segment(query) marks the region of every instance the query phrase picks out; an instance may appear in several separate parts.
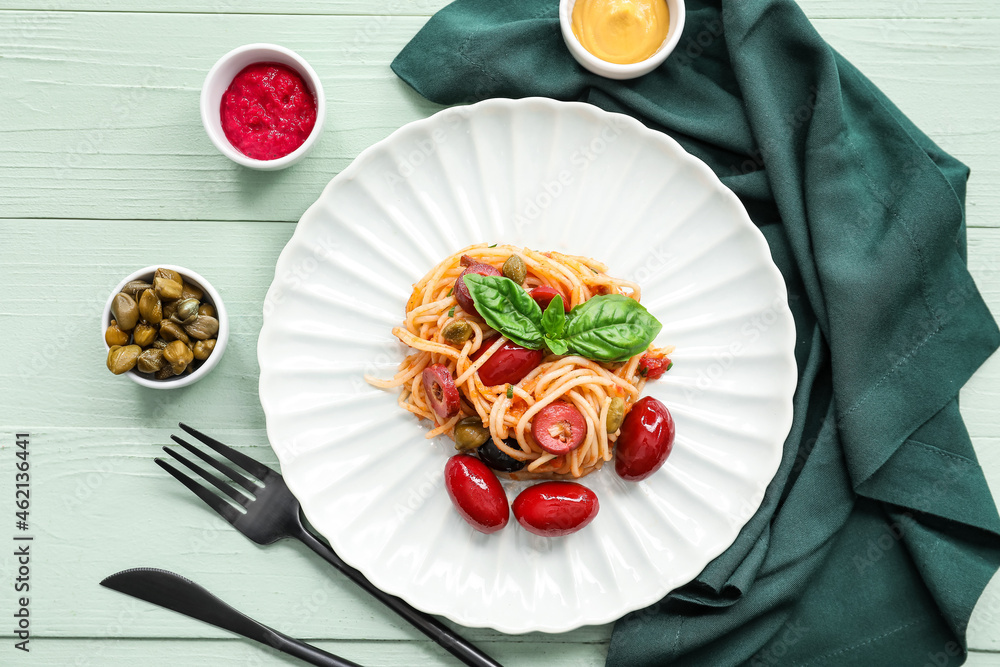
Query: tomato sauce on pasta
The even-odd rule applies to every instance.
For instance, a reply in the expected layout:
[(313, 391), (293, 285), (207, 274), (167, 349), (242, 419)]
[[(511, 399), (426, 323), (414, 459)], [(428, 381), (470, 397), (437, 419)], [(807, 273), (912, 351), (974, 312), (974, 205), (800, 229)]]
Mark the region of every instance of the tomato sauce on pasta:
[[(479, 419), (496, 448), (511, 458), (524, 462), (524, 468), (509, 475), (516, 478), (579, 478), (601, 468), (611, 458), (621, 428), (607, 432), (609, 411), (616, 396), (624, 401), (623, 416), (640, 397), (647, 380), (659, 375), (673, 347), (657, 348), (653, 346), (621, 363), (598, 362), (576, 354), (556, 355), (545, 349), (539, 364), (515, 383), (485, 385), (479, 371), (508, 341), (476, 314), (465, 311), (455, 293), (456, 281), (473, 261), (499, 269), (513, 254), (521, 258), (525, 269), (522, 287), (529, 292), (543, 286), (556, 290), (570, 309), (598, 295), (622, 295), (638, 302), (642, 294), (637, 283), (608, 275), (606, 265), (589, 258), (504, 245), (475, 244), (445, 258), (415, 284), (405, 310), (405, 320), (392, 333), (412, 350), (391, 380), (365, 376), (367, 383), (382, 389), (400, 388), (399, 406), (434, 425), (426, 437), (453, 436), (457, 422), (472, 417)], [(539, 445), (532, 433), (532, 421), (544, 408), (558, 401), (567, 402), (579, 411), (586, 423), (586, 433), (581, 444), (565, 454), (553, 454)], [(434, 409), (421, 375), (436, 364), (447, 368), (461, 397), (458, 413), (443, 419)], [(467, 339), (457, 344), (441, 334), (454, 321), (464, 321), (471, 329)]]

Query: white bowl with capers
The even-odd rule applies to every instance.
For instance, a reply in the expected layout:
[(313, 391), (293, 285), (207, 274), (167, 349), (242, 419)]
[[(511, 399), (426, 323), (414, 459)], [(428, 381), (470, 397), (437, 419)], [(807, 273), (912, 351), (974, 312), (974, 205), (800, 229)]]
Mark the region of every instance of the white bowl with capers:
[(117, 375), (125, 375), (139, 385), (157, 389), (180, 388), (194, 383), (209, 373), (219, 362), (226, 348), (229, 332), (228, 318), (222, 299), (214, 287), (198, 273), (176, 265), (161, 264), (137, 270), (122, 280), (112, 292), (104, 308), (101, 333), (105, 344), (108, 370)]

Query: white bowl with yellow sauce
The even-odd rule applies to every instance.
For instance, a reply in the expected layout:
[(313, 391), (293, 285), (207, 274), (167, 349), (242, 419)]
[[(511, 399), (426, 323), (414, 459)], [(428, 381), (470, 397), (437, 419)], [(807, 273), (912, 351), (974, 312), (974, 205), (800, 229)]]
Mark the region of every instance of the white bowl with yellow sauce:
[(562, 34), (569, 51), (580, 64), (591, 72), (612, 79), (631, 79), (647, 74), (662, 64), (678, 43), (684, 28), (685, 16), (684, 0), (560, 0), (559, 14)]

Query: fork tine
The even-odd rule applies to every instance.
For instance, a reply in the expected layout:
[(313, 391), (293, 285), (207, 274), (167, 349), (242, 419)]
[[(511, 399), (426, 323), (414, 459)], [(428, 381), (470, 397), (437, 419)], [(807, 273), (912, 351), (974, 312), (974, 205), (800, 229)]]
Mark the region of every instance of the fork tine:
[(253, 499), (238, 492), (233, 488), (201, 466), (194, 462), (189, 460), (179, 452), (163, 446), (163, 450), (196, 474), (201, 477), (203, 481), (211, 484), (239, 505), (246, 506)]
[(155, 462), (195, 494), (230, 523), (234, 524), (243, 515), (223, 498), (213, 493), (206, 488), (175, 468), (166, 461), (160, 458), (154, 458)]
[(240, 466), (259, 480), (263, 480), (266, 475), (274, 471), (250, 457), (214, 439), (183, 423), (178, 423), (179, 427), (232, 462)]
[(232, 481), (238, 484), (251, 493), (260, 489), (246, 474), (222, 463), (208, 455), (176, 435), (171, 434), (171, 439), (185, 449), (213, 467)]

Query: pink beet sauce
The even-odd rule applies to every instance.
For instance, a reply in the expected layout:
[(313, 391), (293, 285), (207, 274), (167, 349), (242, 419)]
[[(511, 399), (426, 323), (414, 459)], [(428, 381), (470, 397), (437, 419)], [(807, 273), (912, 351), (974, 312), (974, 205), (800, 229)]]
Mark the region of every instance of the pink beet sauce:
[(221, 119), (223, 131), (231, 144), (248, 157), (261, 160), (273, 160), (287, 155), (302, 145), (311, 132), (316, 122), (316, 101), (302, 77), (290, 67), (276, 63), (256, 63), (246, 67), (237, 74), (223, 95), (221, 103)]

